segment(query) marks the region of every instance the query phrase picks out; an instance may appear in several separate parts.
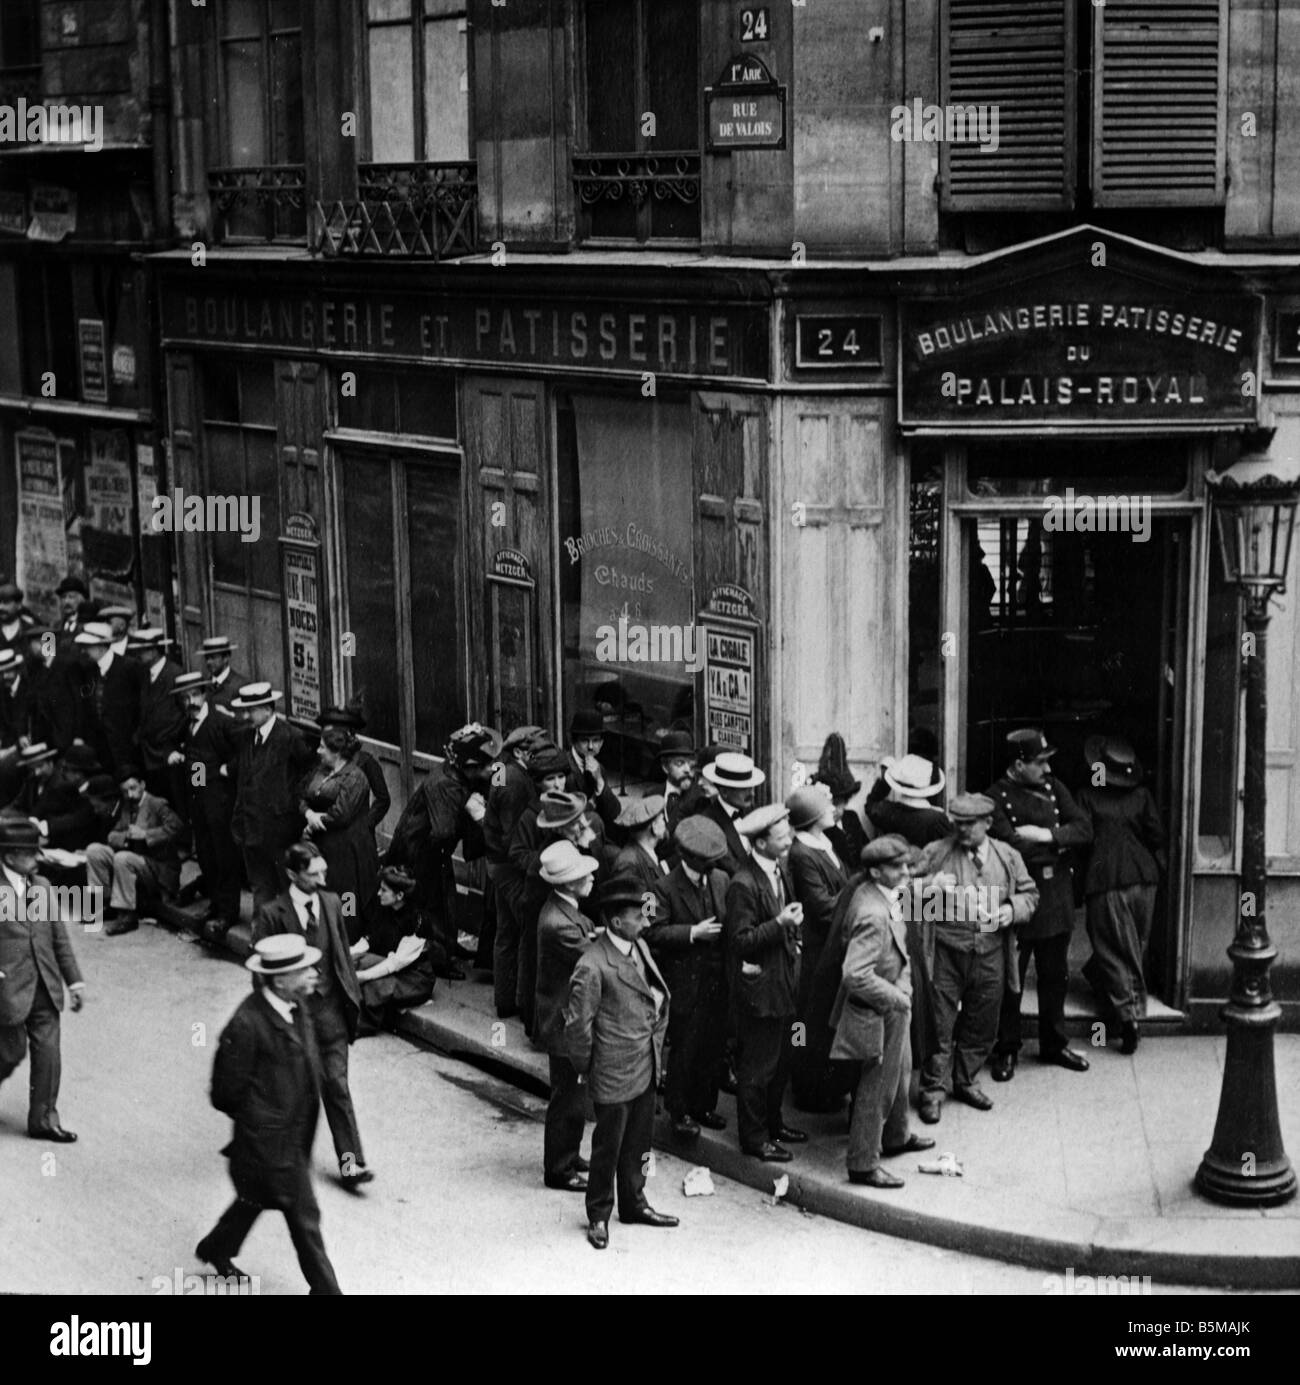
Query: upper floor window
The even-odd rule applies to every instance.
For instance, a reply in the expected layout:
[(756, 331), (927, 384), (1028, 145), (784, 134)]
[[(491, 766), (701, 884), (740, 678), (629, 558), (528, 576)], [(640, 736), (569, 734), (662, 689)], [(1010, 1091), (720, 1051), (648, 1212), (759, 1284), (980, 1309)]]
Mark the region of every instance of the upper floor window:
[(21, 94), (33, 94), (41, 60), (40, 33), (40, 0), (6, 0), (0, 7), (0, 98), (8, 99)]
[(954, 211), (1071, 209), (1084, 202), (1096, 207), (1214, 206), (1225, 201), (1226, 0), (1108, 0), (1103, 6), (1083, 0), (1025, 0), (1013, 6), (993, 0), (942, 0), (942, 207)]
[(465, 0), (364, 0), (366, 17), (366, 70), (369, 88), (370, 160), (381, 163), (469, 161), (472, 157), (470, 49)]
[(624, 239), (698, 239), (700, 234), (699, 199), (700, 136), (699, 7), (693, 0), (588, 0), (584, 11), (585, 137), (575, 170), (584, 237)]

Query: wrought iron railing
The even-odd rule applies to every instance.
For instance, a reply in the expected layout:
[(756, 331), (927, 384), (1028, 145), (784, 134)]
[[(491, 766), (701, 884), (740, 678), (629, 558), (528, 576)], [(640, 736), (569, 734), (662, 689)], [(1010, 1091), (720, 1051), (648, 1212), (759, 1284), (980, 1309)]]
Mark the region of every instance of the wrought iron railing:
[(306, 232), (306, 179), (304, 166), (299, 164), (211, 168), (208, 172), (208, 188), (214, 216), (215, 234), (219, 240), (262, 238), (268, 240), (302, 240)]
[(652, 238), (699, 238), (700, 153), (687, 151), (652, 151), (631, 153), (576, 155), (573, 160), (573, 179), (583, 223), (581, 231), (584, 237), (602, 236)]
[(361, 164), (358, 168), (358, 200), (315, 204), (317, 219), (311, 242), (312, 251), (328, 256), (345, 255), (440, 259), (475, 253), (478, 248), (478, 188), (476, 163), (468, 162)]

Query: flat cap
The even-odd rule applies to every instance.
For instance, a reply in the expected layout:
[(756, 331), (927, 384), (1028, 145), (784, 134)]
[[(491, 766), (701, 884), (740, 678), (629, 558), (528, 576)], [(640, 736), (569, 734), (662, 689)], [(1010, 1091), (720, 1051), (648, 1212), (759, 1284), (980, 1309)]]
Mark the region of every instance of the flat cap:
[(910, 856), (912, 848), (904, 838), (890, 833), (872, 840), (861, 850), (860, 859), (862, 865), (869, 867), (874, 865), (893, 864), (906, 860)]
[(764, 834), (774, 826), (789, 817), (789, 810), (782, 804), (772, 804), (757, 808), (735, 822), (735, 828), (740, 835), (753, 838)]
[(710, 819), (699, 815), (694, 815), (680, 820), (673, 834), (677, 846), (682, 853), (704, 863), (719, 860), (727, 854), (726, 838), (721, 828)]
[(947, 813), (951, 821), (969, 821), (992, 816), (995, 809), (994, 801), (983, 794), (965, 793), (956, 796), (948, 805)]
[(623, 805), (622, 810), (616, 821), (616, 825), (625, 829), (634, 830), (649, 823), (664, 810), (666, 801), (664, 795), (655, 794), (637, 799), (631, 799)]

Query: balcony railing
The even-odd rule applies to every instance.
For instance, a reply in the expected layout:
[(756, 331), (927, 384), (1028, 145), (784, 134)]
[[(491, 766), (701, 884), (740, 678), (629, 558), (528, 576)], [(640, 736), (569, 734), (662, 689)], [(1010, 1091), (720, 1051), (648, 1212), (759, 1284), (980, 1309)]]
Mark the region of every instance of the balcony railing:
[(477, 165), (473, 162), (364, 164), (358, 167), (358, 200), (315, 204), (317, 224), (312, 241), (312, 252), (332, 256), (345, 255), (439, 259), (475, 253), (478, 247), (478, 200)]
[(573, 179), (582, 218), (582, 238), (650, 239), (698, 239), (700, 234), (699, 200), (701, 159), (698, 151), (655, 151), (651, 152), (578, 155), (573, 159)]
[(218, 240), (303, 240), (306, 233), (306, 182), (304, 165), (298, 164), (211, 168), (208, 173), (208, 188), (214, 216), (214, 230)]

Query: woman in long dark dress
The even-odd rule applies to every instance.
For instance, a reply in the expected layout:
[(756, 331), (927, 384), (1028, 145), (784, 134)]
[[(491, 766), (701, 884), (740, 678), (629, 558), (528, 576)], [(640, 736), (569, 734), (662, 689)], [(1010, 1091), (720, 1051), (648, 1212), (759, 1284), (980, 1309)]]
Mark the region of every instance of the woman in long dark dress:
[(446, 951), (433, 933), (429, 918), (411, 902), (416, 880), (399, 867), (385, 867), (379, 874), (377, 893), (366, 912), (363, 937), (356, 963), (361, 990), (361, 1034), (370, 1034), (392, 1023), (400, 1010), (422, 1004), (433, 995), (437, 967), (447, 965)]
[(328, 868), (326, 888), (341, 897), (350, 939), (355, 941), (361, 926), (360, 911), (376, 892), (379, 869), (378, 855), (369, 819), (370, 788), (364, 774), (351, 759), (357, 738), (340, 727), (328, 727), (322, 733), (318, 765), (304, 780), (300, 792), (300, 808), (306, 820), (306, 834), (318, 848)]
[(1120, 737), (1093, 736), (1085, 744), (1085, 755), (1092, 769), (1092, 782), (1078, 792), (1077, 802), (1093, 827), (1093, 843), (1084, 879), (1087, 930), (1094, 952), (1082, 970), (1098, 997), (1103, 1021), (1119, 1024), (1122, 1053), (1133, 1053), (1138, 1046), (1140, 1021), (1146, 1016), (1147, 998), (1143, 961), (1153, 919), (1158, 884), (1165, 867), (1166, 836), (1153, 795), (1142, 783), (1143, 769), (1132, 746)]

